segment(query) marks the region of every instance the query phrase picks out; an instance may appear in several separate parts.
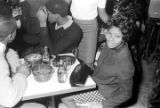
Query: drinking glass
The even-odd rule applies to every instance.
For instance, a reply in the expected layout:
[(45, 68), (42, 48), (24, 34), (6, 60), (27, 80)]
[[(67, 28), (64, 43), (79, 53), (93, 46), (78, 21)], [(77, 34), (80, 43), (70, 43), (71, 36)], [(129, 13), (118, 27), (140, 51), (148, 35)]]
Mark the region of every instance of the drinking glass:
[(63, 61), (63, 65), (60, 65), (58, 68), (57, 76), (58, 80), (58, 82), (63, 83), (65, 83), (66, 82), (68, 77), (67, 66), (67, 62)]

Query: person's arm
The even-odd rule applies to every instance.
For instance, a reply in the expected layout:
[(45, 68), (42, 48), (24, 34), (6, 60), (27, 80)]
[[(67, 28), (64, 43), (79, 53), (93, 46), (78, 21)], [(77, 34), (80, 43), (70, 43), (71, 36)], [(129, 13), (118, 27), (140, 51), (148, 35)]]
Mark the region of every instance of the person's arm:
[(52, 40), (51, 40), (49, 32), (47, 27), (40, 27), (40, 34), (39, 35), (41, 39), (41, 44), (40, 42), (41, 46), (42, 47), (46, 46), (50, 49), (50, 51), (53, 45), (52, 44)]
[(22, 15), (20, 15), (20, 19), (22, 24), (20, 25), (23, 27), (28, 30), (27, 31), (31, 30), (30, 29), (30, 18), (31, 14), (30, 16), (31, 11), (31, 7), (27, 1), (25, 0), (21, 0), (19, 5), (20, 5), (22, 13)]
[(17, 52), (11, 49), (9, 49), (7, 55), (6, 55), (8, 62), (10, 65), (12, 73), (16, 73), (16, 67), (20, 66), (21, 63), (18, 55)]
[(98, 8), (99, 15), (101, 19), (104, 23), (107, 23), (109, 19), (109, 16), (106, 11), (105, 8)]
[(22, 66), (18, 67), (16, 74), (12, 77), (10, 77), (10, 71), (8, 65), (8, 64), (2, 55), (1, 57), (0, 55), (0, 87), (1, 85), (0, 94), (0, 105), (6, 107), (12, 107), (14, 106), (19, 102), (23, 95), (26, 89), (27, 85), (27, 79), (26, 79), (30, 72), (29, 71), (27, 67), (28, 66)]
[(107, 0), (98, 0), (98, 13), (101, 19), (104, 23), (107, 23), (108, 19), (109, 21), (109, 16), (105, 9)]
[(65, 35), (64, 33), (63, 38), (58, 38), (60, 39), (56, 40), (56, 44), (55, 42), (52, 47), (53, 47), (54, 53), (55, 54), (59, 54), (69, 50), (69, 49), (73, 49), (77, 47), (78, 47), (79, 44), (81, 40), (82, 36), (82, 32), (80, 28), (78, 26), (74, 25), (75, 26), (72, 26), (66, 30)]
[(48, 33), (47, 20), (48, 14), (46, 10), (44, 9), (46, 8), (40, 7), (36, 15), (39, 21), (40, 25), (40, 34), (41, 42), (41, 46), (45, 46), (45, 45), (49, 47), (47, 48), (51, 48), (52, 46), (49, 31)]
[(127, 50), (125, 50), (123, 54), (122, 52), (122, 55), (119, 61), (121, 62), (121, 69), (119, 69), (119, 74), (120, 72), (119, 76), (120, 74), (121, 79), (126, 80), (127, 79), (131, 79), (134, 75), (135, 68), (134, 65), (131, 54), (130, 55), (129, 49)]

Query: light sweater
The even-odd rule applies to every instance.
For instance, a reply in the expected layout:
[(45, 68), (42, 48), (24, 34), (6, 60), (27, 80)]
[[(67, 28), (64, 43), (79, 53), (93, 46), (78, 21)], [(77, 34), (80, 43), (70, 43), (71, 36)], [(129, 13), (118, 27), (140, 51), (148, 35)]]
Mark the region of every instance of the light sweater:
[(98, 10), (96, 9), (101, 8), (105, 8), (106, 4), (106, 1), (108, 0), (72, 0), (71, 7), (71, 12), (73, 17), (80, 20), (92, 20), (96, 18), (98, 14)]
[(18, 103), (22, 97), (25, 91), (27, 86), (27, 82), (26, 78), (23, 74), (19, 73), (16, 74), (12, 77), (10, 77), (10, 72), (9, 65), (11, 68), (11, 70), (15, 71), (16, 64), (18, 67), (18, 55), (16, 55), (16, 53), (12, 50), (8, 50), (6, 57), (5, 59), (5, 52), (6, 46), (1, 43), (0, 44), (0, 107), (12, 107)]

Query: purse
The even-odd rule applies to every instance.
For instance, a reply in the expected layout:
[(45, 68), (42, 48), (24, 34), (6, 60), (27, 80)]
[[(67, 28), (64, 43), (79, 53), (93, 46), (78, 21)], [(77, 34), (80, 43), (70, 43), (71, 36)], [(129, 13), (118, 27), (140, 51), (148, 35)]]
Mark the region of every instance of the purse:
[(89, 75), (91, 75), (93, 72), (94, 71), (83, 62), (84, 61), (79, 60), (80, 64), (77, 65), (72, 72), (69, 79), (70, 79), (70, 82), (71, 86), (83, 86), (85, 83)]

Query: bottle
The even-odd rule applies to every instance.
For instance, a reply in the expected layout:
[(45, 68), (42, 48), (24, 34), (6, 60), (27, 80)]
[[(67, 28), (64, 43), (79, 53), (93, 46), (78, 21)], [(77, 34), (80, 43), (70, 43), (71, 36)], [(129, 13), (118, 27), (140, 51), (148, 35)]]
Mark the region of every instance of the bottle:
[(67, 67), (65, 63), (62, 64), (64, 65), (60, 65), (58, 69), (57, 75), (58, 81), (59, 83), (63, 83), (66, 82), (68, 75), (67, 71)]
[(49, 63), (50, 62), (50, 58), (48, 48), (46, 45), (44, 48), (43, 56), (42, 57), (42, 61), (46, 63)]

